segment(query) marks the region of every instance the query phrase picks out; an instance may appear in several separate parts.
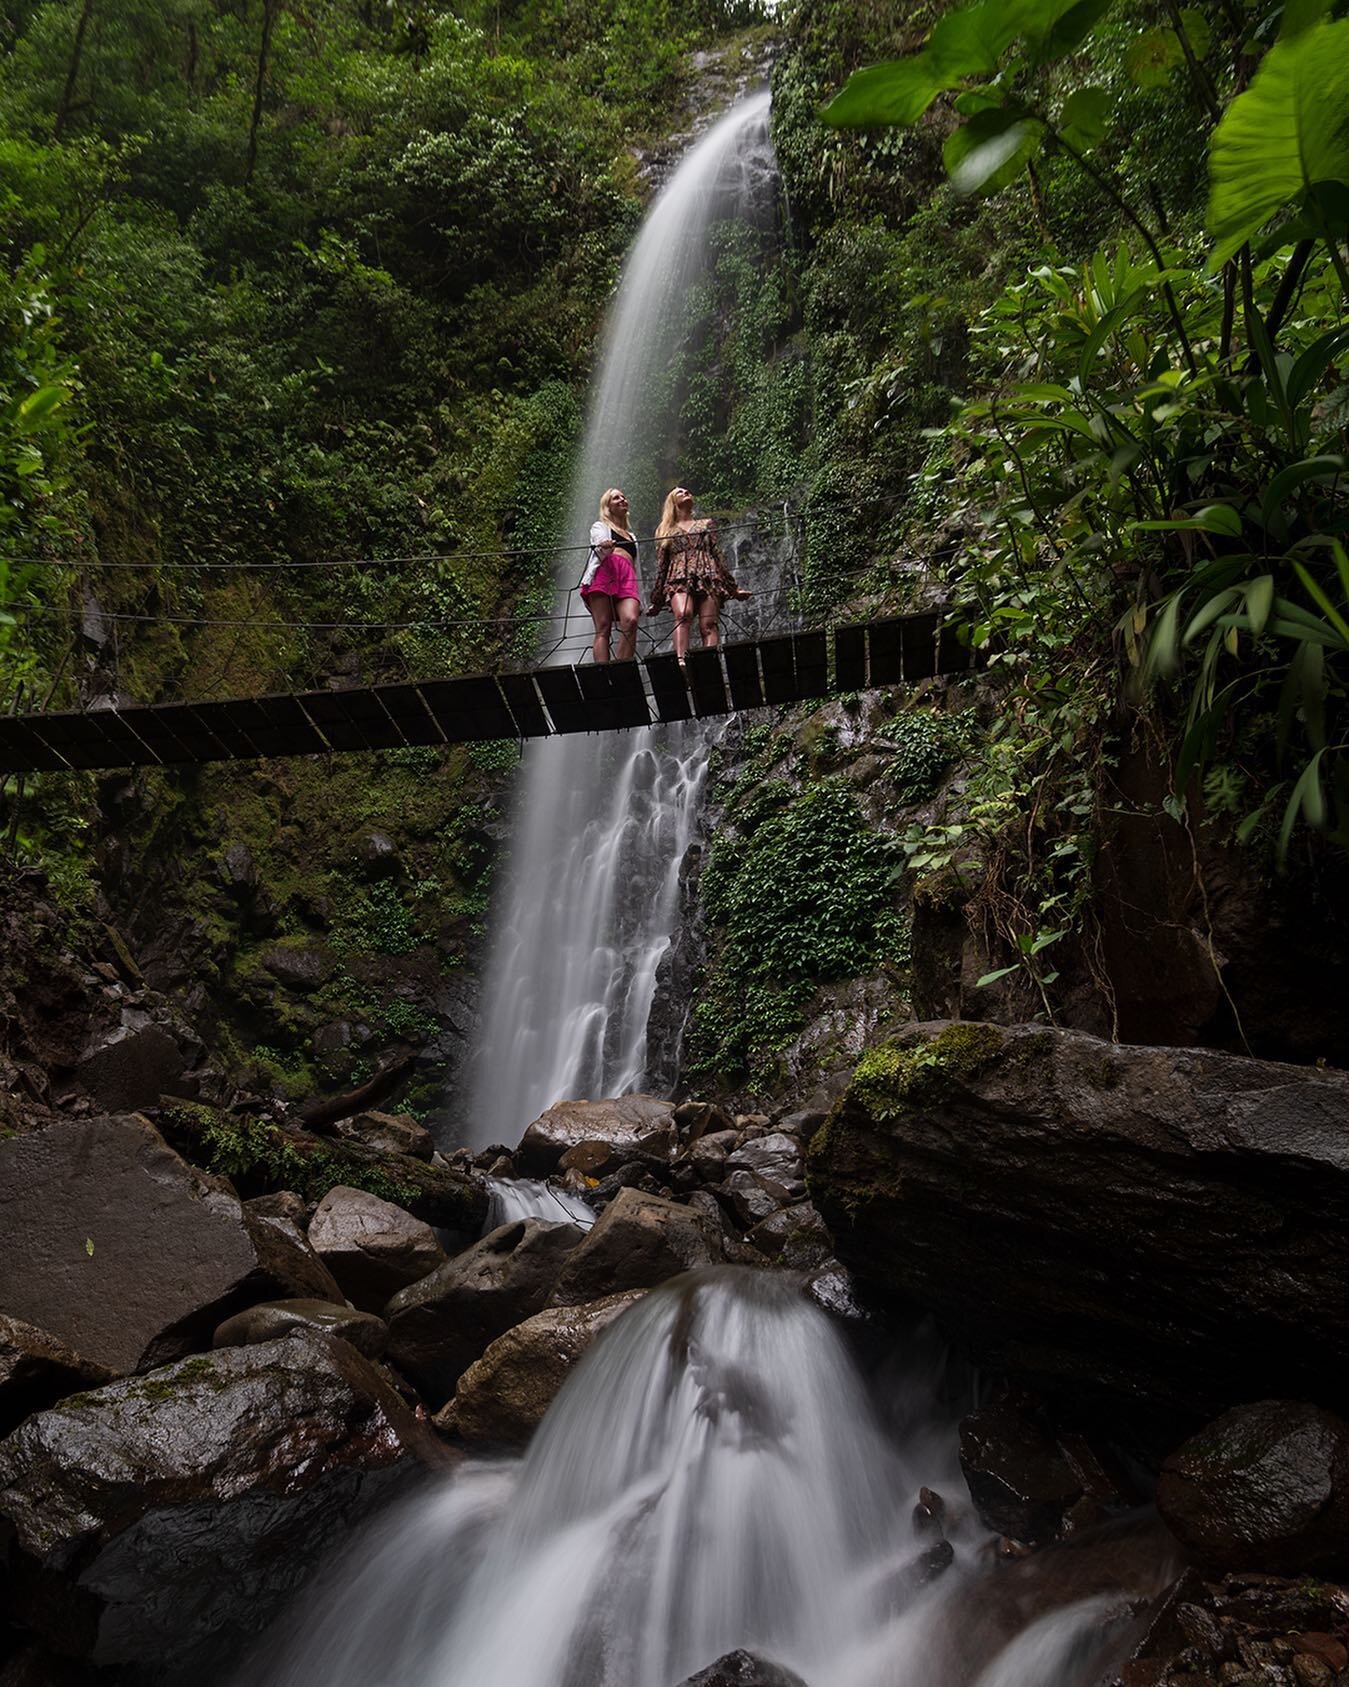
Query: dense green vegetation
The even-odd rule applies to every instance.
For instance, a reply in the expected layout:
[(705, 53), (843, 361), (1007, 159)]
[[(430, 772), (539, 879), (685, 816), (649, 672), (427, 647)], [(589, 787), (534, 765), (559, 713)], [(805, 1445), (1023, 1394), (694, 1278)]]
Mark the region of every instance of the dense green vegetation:
[[(185, 696), (487, 666), (504, 651), (492, 617), (543, 602), (596, 327), (645, 196), (638, 154), (685, 124), (691, 48), (719, 43), (727, 76), (773, 33), (774, 132), (788, 200), (785, 234), (723, 229), (712, 270), (685, 307), (710, 328), (671, 369), (693, 481), (727, 506), (794, 498), (804, 513), (804, 608), (893, 609), (941, 593), (992, 661), (996, 705), (883, 706), (842, 756), (836, 726), (803, 727), (787, 784), (780, 742), (741, 768), (704, 888), (712, 951), (690, 1051), (700, 1074), (766, 1073), (819, 987), (903, 956), (905, 875), (966, 898), (1026, 1011), (1057, 1013), (1065, 980), (1097, 946), (1102, 852), (1122, 811), (1121, 767), (1140, 757), (1161, 776), (1163, 808), (1196, 860), (1218, 839), (1268, 888), (1295, 866), (1313, 895), (1329, 894), (1349, 831), (1349, 562), (1345, 553), (1348, 24), (1336, 3), (1012, 0), (895, 9), (863, 0), (799, 0), (766, 22), (754, 0), (505, 3), (341, 0), (10, 0), (0, 42), (0, 231), (5, 342), (0, 354), (0, 674), (11, 699)], [(45, 865), (60, 897), (87, 912), (101, 893), (144, 939), (172, 920), (212, 1000), (226, 1054), (280, 1092), (363, 1078), (388, 1043), (428, 1038), (429, 980), (463, 966), (482, 918), (510, 746), (137, 780), (115, 793), (69, 775), (8, 789), (11, 852)], [(274, 949), (317, 954), (323, 983), (300, 1001), (275, 984)], [(361, 840), (379, 825), (397, 833), (397, 869), (372, 868)], [(351, 1022), (365, 1040), (319, 1049), (318, 1029)], [(229, 862), (241, 846), (261, 888), (244, 893)]]

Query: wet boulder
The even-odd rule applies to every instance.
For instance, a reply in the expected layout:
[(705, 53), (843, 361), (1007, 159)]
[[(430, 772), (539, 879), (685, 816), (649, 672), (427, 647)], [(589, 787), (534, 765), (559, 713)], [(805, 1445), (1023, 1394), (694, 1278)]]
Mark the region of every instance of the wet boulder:
[(57, 1121), (42, 1130), (0, 1141), (0, 1310), (40, 1328), (114, 1375), (146, 1368), (208, 1345), (213, 1330), (226, 1316), (255, 1301), (299, 1294), (341, 1300), (341, 1291), (298, 1234), (287, 1236), (244, 1208), (228, 1184), (184, 1162), (141, 1115)]
[(611, 1100), (558, 1102), (526, 1129), (515, 1157), (522, 1173), (531, 1176), (547, 1176), (556, 1171), (564, 1154), (583, 1143), (608, 1143), (613, 1153), (615, 1166), (631, 1161), (666, 1166), (677, 1151), (678, 1137), (671, 1104), (654, 1096), (634, 1094)]
[(574, 1367), (602, 1332), (629, 1307), (643, 1298), (641, 1291), (613, 1294), (584, 1305), (548, 1308), (498, 1338), (461, 1378), (454, 1397), (435, 1419), (436, 1426), (465, 1442), (486, 1445), (522, 1445), (531, 1436)]
[(790, 1184), (800, 1179), (802, 1174), (802, 1156), (800, 1144), (796, 1139), (780, 1131), (776, 1131), (763, 1136), (747, 1140), (728, 1156), (727, 1173), (743, 1170), (758, 1174), (784, 1185)]
[(673, 1117), (681, 1139), (687, 1144), (695, 1143), (710, 1134), (732, 1132), (734, 1124), (732, 1118), (717, 1104), (704, 1101), (688, 1100), (673, 1109)]
[(377, 1359), (383, 1356), (388, 1343), (389, 1328), (383, 1319), (345, 1304), (316, 1299), (298, 1298), (260, 1303), (232, 1316), (216, 1328), (211, 1345), (216, 1348), (261, 1344), (299, 1329), (340, 1337), (368, 1358)]
[(429, 1131), (410, 1115), (365, 1111), (337, 1122), (334, 1127), (335, 1134), (340, 1138), (378, 1154), (403, 1154), (422, 1161), (431, 1161), (434, 1151), (434, 1142)]
[(1158, 1481), (1157, 1505), (1169, 1527), (1194, 1560), (1211, 1572), (1255, 1570), (1285, 1576), (1308, 1572), (1349, 1575), (1349, 1424), (1331, 1412), (1301, 1402), (1265, 1401), (1236, 1407), (1205, 1427), (1165, 1461)]
[(445, 1263), (445, 1253), (432, 1228), (400, 1207), (363, 1190), (339, 1185), (328, 1191), (314, 1212), (308, 1228), (308, 1242), (333, 1274), (346, 1297), (363, 1310), (380, 1311), (392, 1295)]
[(1122, 1046), (1051, 1027), (939, 1023), (912, 1026), (866, 1055), (806, 1155), (811, 1196), (834, 1237), (835, 1253), (874, 1300), (931, 1311), (980, 1363), (1061, 1394), (1091, 1391), (1198, 1414), (1267, 1392), (1272, 1375), (1288, 1393), (1349, 1403), (1349, 1075), (1192, 1048)]
[(60, 1340), (22, 1320), (0, 1315), (0, 1437), (7, 1434), (30, 1414), (51, 1405), (67, 1395), (113, 1380), (111, 1371), (82, 1357)]
[(808, 1687), (803, 1679), (786, 1667), (744, 1650), (737, 1650), (722, 1657), (708, 1667), (687, 1678), (679, 1687)]
[(620, 1190), (563, 1266), (552, 1299), (557, 1306), (578, 1305), (618, 1291), (651, 1288), (683, 1272), (722, 1261), (721, 1237), (705, 1216), (671, 1200), (632, 1187)]
[(96, 1032), (78, 1060), (77, 1081), (98, 1109), (113, 1112), (153, 1105), (161, 1094), (175, 1089), (189, 1062), (173, 1033), (140, 1007), (124, 1006), (114, 1027)]
[(743, 1168), (731, 1172), (717, 1188), (717, 1193), (729, 1215), (744, 1229), (758, 1225), (789, 1204), (793, 1198), (787, 1187), (761, 1174)]
[(745, 1241), (760, 1253), (785, 1268), (797, 1270), (815, 1270), (831, 1258), (832, 1241), (817, 1211), (809, 1202), (802, 1202), (778, 1210), (751, 1228), (746, 1234)]
[(978, 1516), (987, 1527), (1018, 1542), (1041, 1542), (1053, 1537), (1068, 1509), (1083, 1495), (1082, 1483), (1057, 1448), (1033, 1423), (1006, 1406), (993, 1406), (975, 1410), (960, 1421), (958, 1456)]
[(463, 1253), (393, 1296), (385, 1311), (390, 1331), (389, 1359), (433, 1401), (446, 1401), (462, 1375), (499, 1336), (545, 1308), (569, 1255), (586, 1234), (577, 1225), (526, 1219), (500, 1226)]
[(687, 1151), (687, 1161), (703, 1182), (718, 1182), (725, 1175), (727, 1159), (740, 1142), (739, 1133), (733, 1130), (718, 1130), (699, 1137)]
[(0, 1510), (14, 1616), (57, 1652), (95, 1666), (121, 1666), (137, 1682), (199, 1673), (216, 1680), (223, 1659), (260, 1628), (352, 1524), (416, 1467), (440, 1459), (434, 1439), (374, 1367), (345, 1343), (307, 1331), (259, 1345), (221, 1349), (74, 1397), (28, 1420), (0, 1446)]

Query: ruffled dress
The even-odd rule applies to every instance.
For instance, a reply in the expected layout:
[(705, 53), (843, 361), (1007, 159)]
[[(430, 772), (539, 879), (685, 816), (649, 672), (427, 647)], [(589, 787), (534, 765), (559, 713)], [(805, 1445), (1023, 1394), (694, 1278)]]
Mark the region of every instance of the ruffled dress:
[(657, 539), (658, 572), (649, 612), (654, 613), (668, 606), (673, 592), (688, 592), (696, 601), (711, 594), (721, 603), (738, 593), (737, 583), (725, 565), (713, 520), (707, 518), (695, 522), (690, 528), (675, 531)]

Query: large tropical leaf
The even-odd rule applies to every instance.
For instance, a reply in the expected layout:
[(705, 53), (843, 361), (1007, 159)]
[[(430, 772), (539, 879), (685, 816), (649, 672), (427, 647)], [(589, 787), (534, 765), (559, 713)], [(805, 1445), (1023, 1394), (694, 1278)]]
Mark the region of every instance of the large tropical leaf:
[(1317, 25), (1277, 42), (1265, 57), (1250, 87), (1233, 101), (1215, 131), (1211, 149), (1208, 224), (1216, 243), (1210, 262), (1213, 269), (1221, 266), (1272, 217), (1320, 183), (1349, 183), (1349, 20)]
[(959, 87), (969, 79), (991, 75), (1012, 43), (1021, 39), (1040, 59), (1074, 46), (1105, 11), (1107, 0), (980, 0), (979, 4), (942, 16), (921, 52), (904, 59), (884, 62), (855, 72), (838, 96), (823, 111), (824, 120), (838, 127), (908, 126), (916, 123), (938, 94)]

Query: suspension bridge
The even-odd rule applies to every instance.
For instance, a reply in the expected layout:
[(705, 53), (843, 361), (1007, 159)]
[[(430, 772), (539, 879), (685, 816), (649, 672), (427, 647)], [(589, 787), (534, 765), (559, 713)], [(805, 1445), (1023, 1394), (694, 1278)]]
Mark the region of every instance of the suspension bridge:
[(210, 762), (453, 745), (476, 741), (544, 738), (559, 734), (607, 732), (718, 716), (902, 684), (969, 670), (978, 657), (939, 613), (928, 612), (749, 638), (689, 652), (685, 665), (666, 652), (610, 664), (556, 665), (516, 671), (195, 702), (121, 706), (109, 702), (80, 711), (29, 712), (0, 717), (0, 772), (20, 773), (188, 766)]

